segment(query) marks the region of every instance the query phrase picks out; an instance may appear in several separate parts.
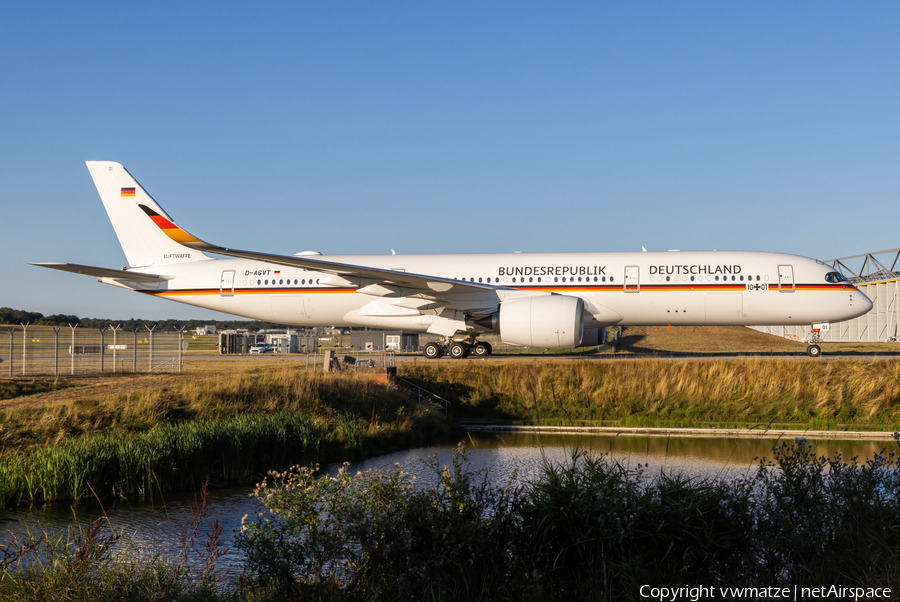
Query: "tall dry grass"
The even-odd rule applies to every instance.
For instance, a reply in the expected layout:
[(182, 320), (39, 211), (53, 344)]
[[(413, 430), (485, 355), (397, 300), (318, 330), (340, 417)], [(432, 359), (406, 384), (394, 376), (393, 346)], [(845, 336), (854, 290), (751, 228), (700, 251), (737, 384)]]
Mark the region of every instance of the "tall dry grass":
[(198, 380), (156, 390), (123, 391), (93, 398), (0, 411), (0, 454), (15, 450), (21, 451), (49, 443), (59, 444), (72, 438), (103, 433), (136, 433), (148, 431), (160, 424), (183, 420), (222, 419), (240, 415), (277, 412), (303, 412), (327, 419), (349, 413), (376, 425), (396, 422), (397, 412), (411, 403), (406, 397), (394, 390), (367, 379), (350, 375), (300, 372), (285, 365)]
[(392, 388), (356, 376), (298, 372), (287, 368), (274, 368), (154, 391), (143, 391), (24, 409), (7, 410), (0, 418), (6, 445), (0, 458), (0, 506), (22, 502), (35, 503), (62, 500), (76, 500), (97, 495), (151, 495), (154, 491), (191, 490), (207, 480), (221, 484), (251, 480), (255, 476), (296, 463), (308, 464), (358, 458), (398, 448), (429, 443), (450, 433), (449, 423), (440, 415), (418, 405)]
[(811, 424), (833, 428), (843, 425), (896, 427), (900, 422), (900, 360), (858, 360), (816, 361), (748, 358), (744, 359), (679, 361), (654, 359), (620, 361), (510, 362), (464, 362), (457, 364), (408, 364), (401, 367), (403, 377), (431, 385), (437, 393), (454, 401), (454, 409), (460, 416), (481, 416), (526, 420), (612, 420), (631, 423), (664, 423), (673, 424), (767, 422)]

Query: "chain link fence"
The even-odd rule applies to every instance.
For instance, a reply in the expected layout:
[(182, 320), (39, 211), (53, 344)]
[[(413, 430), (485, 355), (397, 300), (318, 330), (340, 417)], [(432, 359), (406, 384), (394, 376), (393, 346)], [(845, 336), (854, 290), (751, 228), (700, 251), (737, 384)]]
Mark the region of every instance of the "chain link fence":
[(68, 326), (58, 327), (21, 325), (17, 326), (0, 326), (0, 376), (57, 375), (76, 375), (137, 372), (181, 372), (183, 368), (182, 331), (124, 330), (115, 326), (99, 329), (86, 329)]

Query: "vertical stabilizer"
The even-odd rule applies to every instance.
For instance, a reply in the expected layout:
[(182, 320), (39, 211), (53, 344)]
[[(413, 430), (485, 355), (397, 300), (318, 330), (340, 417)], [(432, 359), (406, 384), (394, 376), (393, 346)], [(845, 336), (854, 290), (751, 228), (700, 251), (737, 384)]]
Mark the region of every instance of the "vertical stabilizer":
[(165, 234), (151, 217), (149, 213), (155, 213), (172, 222), (166, 213), (120, 163), (106, 161), (87, 161), (87, 166), (130, 266), (140, 267), (210, 259), (200, 251), (184, 246)]

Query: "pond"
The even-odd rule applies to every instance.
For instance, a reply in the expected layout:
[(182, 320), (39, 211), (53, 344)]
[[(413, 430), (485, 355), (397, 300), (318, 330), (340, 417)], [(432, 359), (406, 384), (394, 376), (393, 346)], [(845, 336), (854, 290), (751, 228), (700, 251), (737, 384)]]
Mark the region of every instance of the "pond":
[[(508, 433), (495, 434), (468, 433), (464, 440), (472, 467), (477, 470), (485, 470), (492, 481), (503, 484), (516, 474), (520, 482), (534, 475), (544, 462), (567, 462), (576, 450), (604, 453), (628, 465), (648, 464), (651, 473), (662, 469), (702, 478), (727, 477), (752, 471), (757, 464), (754, 458), (769, 455), (776, 438), (682, 438), (678, 437)], [(147, 556), (160, 555), (174, 559), (182, 548), (182, 532), (192, 526), (192, 511), (196, 513), (197, 493), (157, 495), (153, 500), (111, 500), (102, 504), (82, 503), (74, 507), (59, 505), (35, 509), (22, 508), (5, 511), (1, 530), (11, 533), (45, 531), (53, 533), (81, 524), (105, 514), (114, 528), (123, 530), (136, 553)], [(254, 516), (262, 506), (248, 495), (253, 488), (246, 485), (209, 491), (209, 509), (195, 547), (201, 550), (205, 542), (202, 536), (215, 518), (219, 520), (226, 547), (230, 547), (244, 515)], [(436, 455), (439, 466), (449, 464), (457, 445), (441, 445), (402, 451), (372, 458), (351, 465), (350, 470), (392, 469), (397, 463), (416, 476), (418, 485), (434, 484), (436, 477), (424, 460)], [(812, 440), (818, 455), (831, 456), (840, 451), (846, 460), (856, 455), (862, 460), (882, 451), (897, 448), (896, 442), (882, 440)], [(240, 563), (240, 553), (233, 548), (222, 560), (222, 566), (235, 568)], [(338, 464), (328, 468), (336, 472)]]

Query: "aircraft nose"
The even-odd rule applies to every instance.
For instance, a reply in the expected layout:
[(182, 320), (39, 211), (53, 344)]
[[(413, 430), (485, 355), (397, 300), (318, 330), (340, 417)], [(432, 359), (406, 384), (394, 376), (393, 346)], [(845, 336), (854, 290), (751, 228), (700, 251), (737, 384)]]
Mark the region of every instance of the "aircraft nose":
[(860, 300), (859, 302), (863, 310), (863, 314), (868, 313), (873, 307), (873, 303), (863, 292), (858, 292), (853, 295), (855, 296), (859, 294)]

